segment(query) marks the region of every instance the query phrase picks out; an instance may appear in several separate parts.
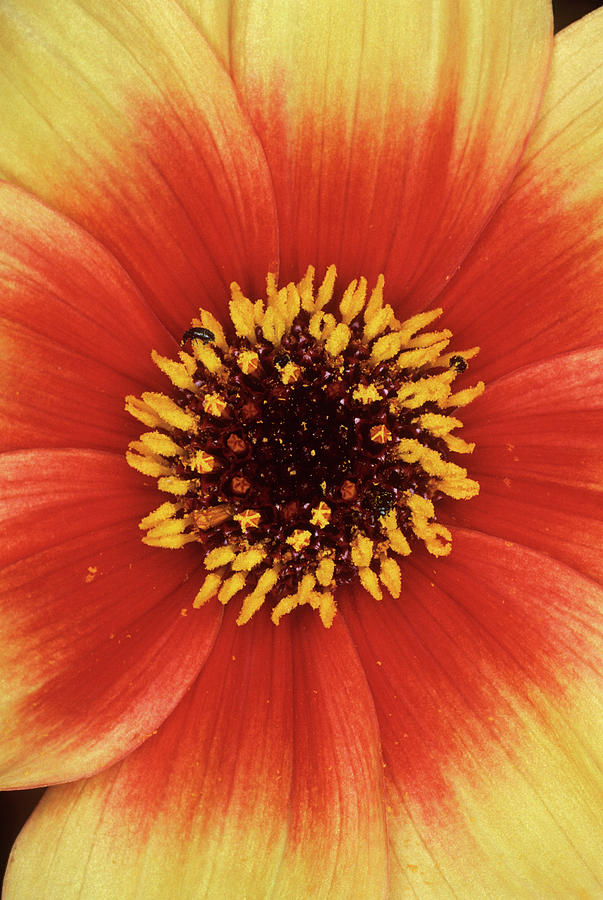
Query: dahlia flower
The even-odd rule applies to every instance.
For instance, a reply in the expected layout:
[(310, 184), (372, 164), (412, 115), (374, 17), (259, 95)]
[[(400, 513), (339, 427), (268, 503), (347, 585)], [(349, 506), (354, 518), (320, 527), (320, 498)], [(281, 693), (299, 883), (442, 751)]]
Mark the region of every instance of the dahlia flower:
[(7, 0), (0, 8), (0, 264), (2, 317), (2, 695), (1, 783), (6, 789), (50, 785), (15, 844), (5, 884), (5, 898), (212, 898), (595, 897), (600, 890), (598, 769), (600, 545), (601, 201), (603, 12), (594, 13), (552, 38), (550, 4), (544, 0), (322, 0), (180, 0)]

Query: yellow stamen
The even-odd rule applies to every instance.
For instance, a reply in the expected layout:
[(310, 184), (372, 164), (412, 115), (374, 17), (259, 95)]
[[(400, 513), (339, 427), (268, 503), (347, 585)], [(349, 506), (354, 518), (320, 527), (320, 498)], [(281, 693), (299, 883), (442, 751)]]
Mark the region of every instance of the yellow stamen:
[(199, 608), (215, 596), (222, 582), (222, 576), (216, 573), (209, 573), (206, 577), (193, 602), (193, 608)]
[(260, 545), (255, 545), (249, 549), (238, 554), (232, 563), (232, 567), (233, 571), (243, 571), (248, 572), (261, 563), (266, 557), (267, 553), (264, 547)]
[(166, 476), (158, 479), (158, 489), (179, 496), (184, 496), (190, 489), (191, 485), (189, 481), (183, 480), (175, 476)]
[(146, 392), (142, 394), (142, 399), (147, 406), (161, 418), (166, 425), (187, 432), (196, 433), (197, 429), (197, 421), (195, 416), (191, 413), (186, 412), (171, 399), (163, 394), (152, 392)]
[(316, 570), (316, 579), (321, 586), (328, 587), (332, 581), (335, 568), (335, 563), (331, 558), (325, 557), (320, 562)]
[(275, 585), (278, 579), (278, 569), (267, 569), (260, 577), (255, 588), (245, 599), (240, 613), (236, 621), (238, 625), (246, 624), (252, 616), (263, 604), (266, 596)]
[(161, 462), (154, 460), (146, 456), (140, 456), (130, 451), (126, 451), (126, 460), (130, 466), (143, 474), (151, 477), (160, 478), (161, 476), (168, 475), (170, 471), (169, 467)]
[(392, 557), (384, 557), (381, 562), (379, 577), (381, 581), (386, 588), (395, 599), (399, 598), (401, 591), (401, 572), (399, 564)]
[(147, 529), (151, 528), (160, 522), (167, 520), (174, 516), (182, 507), (178, 504), (166, 501), (142, 519), (139, 524), (139, 528), (143, 529)]
[(382, 593), (377, 576), (373, 570), (367, 567), (359, 569), (359, 577), (362, 585), (371, 595), (375, 600), (380, 601), (382, 598)]
[(270, 307), (266, 312), (264, 319), (262, 330), (264, 338), (275, 346), (279, 346), (284, 335), (286, 327), (284, 316), (275, 307)]
[(210, 346), (196, 339), (193, 343), (193, 352), (195, 357), (205, 368), (209, 372), (213, 374), (217, 373), (224, 367), (218, 355)]
[(183, 363), (178, 363), (171, 359), (162, 356), (153, 349), (151, 355), (153, 360), (158, 367), (172, 382), (177, 387), (183, 389), (194, 390), (194, 382)]
[(237, 335), (241, 338), (247, 338), (252, 344), (256, 343), (255, 325), (254, 318), (254, 307), (250, 300), (243, 295), (239, 286), (236, 282), (232, 282), (230, 286), (232, 299), (229, 304), (230, 316)]
[(205, 556), (204, 563), (206, 569), (211, 571), (212, 570), (226, 565), (235, 559), (236, 555), (233, 549), (229, 546), (225, 546), (223, 547), (218, 547), (212, 550)]
[(168, 457), (180, 456), (182, 451), (179, 445), (169, 436), (162, 432), (157, 431), (142, 433), (140, 440), (150, 451), (150, 452), (161, 456)]
[(369, 565), (373, 554), (373, 541), (362, 533), (358, 533), (352, 542), (351, 549), (352, 560), (355, 566), (360, 569)]
[(244, 587), (246, 579), (246, 573), (238, 572), (228, 578), (221, 587), (218, 593), (218, 598), (219, 602), (225, 605)]
[(480, 381), (474, 387), (465, 389), (449, 396), (447, 398), (441, 405), (446, 408), (455, 407), (462, 407), (467, 405), (483, 393), (485, 389), (485, 385), (484, 382)]

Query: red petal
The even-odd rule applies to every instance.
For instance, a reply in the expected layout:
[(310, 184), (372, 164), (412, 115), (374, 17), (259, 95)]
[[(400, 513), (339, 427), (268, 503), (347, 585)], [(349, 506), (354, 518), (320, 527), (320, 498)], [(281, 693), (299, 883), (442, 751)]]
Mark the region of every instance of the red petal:
[(450, 326), (465, 346), (481, 345), (480, 376), (489, 381), (516, 368), (572, 350), (600, 344), (603, 322), (600, 297), (603, 280), (603, 180), (600, 176), (602, 145), (601, 46), (603, 39), (603, 14), (600, 10), (556, 36), (551, 75), (538, 122), (528, 144), (521, 166), (507, 197), (441, 301), (451, 311)]
[(409, 560), (401, 599), (385, 598), (380, 606), (358, 591), (354, 604), (344, 606), (344, 615), (364, 663), (380, 723), (387, 785), (393, 892), (431, 890), (433, 895), (484, 896), (570, 896), (593, 891), (599, 859), (597, 828), (596, 728), (600, 713), (593, 666), (595, 639), (600, 637), (600, 593), (591, 582), (552, 560), (508, 542), (456, 529), (451, 557), (436, 562), (417, 552)]
[(78, 884), (85, 894), (101, 884), (107, 896), (182, 897), (204, 896), (293, 897), (386, 897), (387, 871), (380, 756), (371, 697), (341, 618), (327, 632), (314, 613), (294, 615), (275, 628), (261, 613), (239, 630), (233, 623), (237, 610), (230, 604), (216, 645), (195, 686), (155, 736), (119, 765), (83, 784), (50, 789), (18, 841), (6, 888), (19, 896), (36, 895), (43, 884)]
[(25, 786), (83, 777), (111, 764), (145, 740), (173, 709), (201, 667), (213, 643), (221, 616), (216, 604), (197, 612), (189, 608), (195, 593), (197, 559), (194, 552), (175, 551), (172, 559), (166, 551), (151, 550), (142, 544), (136, 522), (150, 508), (148, 493), (129, 471), (123, 458), (97, 452), (68, 450), (5, 454), (0, 459), (2, 494), (2, 560), (3, 706), (2, 783), (6, 786)]
[(601, 456), (603, 429), (602, 407), (603, 351), (581, 351), (525, 368), (497, 381), (487, 388), (484, 398), (467, 408), (463, 416), (476, 450), (466, 461), (472, 475), (480, 484), (480, 495), (468, 503), (447, 505), (444, 520), (514, 541), (544, 552), (595, 578), (602, 577), (601, 550), (603, 539), (600, 511), (600, 486), (603, 480), (603, 462)]
[(548, 67), (551, 36), (550, 6), (543, 2), (459, 4), (452, 0), (438, 0), (418, 6), (413, 0), (383, 0), (342, 5), (334, 0), (301, 0), (293, 5), (271, 0), (261, 3), (234, 3), (230, 34), (231, 65), (234, 78), (264, 147), (273, 179), (278, 213), (282, 280), (297, 278), (311, 261), (321, 272), (335, 261), (344, 283), (362, 273), (372, 280), (382, 270), (391, 291), (410, 306), (428, 303), (454, 271), (491, 214), (514, 171), (536, 113)]
[(4, 184), (0, 188), (0, 311), (3, 321), (3, 352), (0, 361), (0, 412), (3, 450), (47, 446), (83, 446), (124, 451), (129, 437), (141, 431), (124, 411), (124, 395), (145, 388), (162, 389), (164, 380), (149, 357), (152, 347), (168, 352), (174, 347), (171, 339), (113, 257), (89, 235), (20, 190)]
[(231, 81), (197, 28), (174, 0), (151, 3), (146, 0), (131, 0), (127, 5), (109, 0), (100, 7), (71, 0), (24, 0), (17, 16), (7, 7), (0, 8), (0, 30), (4, 37), (0, 65), (7, 76), (0, 94), (0, 117), (9, 136), (0, 149), (0, 168), (5, 178), (28, 189), (84, 226), (113, 252), (174, 335), (181, 336), (199, 305), (224, 309), (231, 279), (238, 279), (246, 290), (260, 291), (268, 269), (274, 269), (277, 261), (276, 223), (270, 178), (261, 148), (240, 107)]

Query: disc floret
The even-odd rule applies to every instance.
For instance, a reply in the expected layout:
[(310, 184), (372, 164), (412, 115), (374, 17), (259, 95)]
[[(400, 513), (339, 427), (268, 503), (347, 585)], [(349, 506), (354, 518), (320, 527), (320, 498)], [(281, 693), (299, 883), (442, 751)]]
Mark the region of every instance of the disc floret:
[(417, 539), (436, 557), (450, 553), (452, 533), (435, 519), (435, 504), (442, 495), (469, 500), (480, 488), (461, 466), (449, 460), (450, 453), (470, 453), (474, 447), (453, 433), (463, 423), (450, 412), (469, 403), (484, 390), (483, 382), (453, 393), (452, 386), (478, 348), (447, 353), (452, 332), (427, 330), (443, 310), (426, 311), (399, 323), (390, 304), (384, 304), (382, 275), (368, 297), (366, 279), (353, 280), (343, 293), (335, 314), (332, 310), (336, 272), (332, 265), (317, 289), (312, 266), (301, 281), (278, 289), (274, 275), (268, 275), (266, 300), (250, 301), (235, 282), (231, 286), (230, 313), (234, 335), (229, 340), (217, 318), (203, 309), (184, 334), (177, 360), (153, 353), (153, 360), (171, 381), (171, 394), (151, 393), (126, 398), (126, 409), (149, 429), (130, 445), (126, 458), (132, 467), (156, 480), (160, 490), (171, 497), (141, 521), (145, 544), (174, 549), (197, 542), (207, 574), (192, 604), (197, 608), (215, 596), (224, 604), (240, 593), (243, 601), (237, 623), (246, 623), (261, 606), (270, 605), (273, 623), (302, 604), (312, 605), (328, 628), (335, 616), (335, 587), (357, 578), (377, 601), (384, 587), (397, 598), (403, 582), (398, 558), (408, 555)]

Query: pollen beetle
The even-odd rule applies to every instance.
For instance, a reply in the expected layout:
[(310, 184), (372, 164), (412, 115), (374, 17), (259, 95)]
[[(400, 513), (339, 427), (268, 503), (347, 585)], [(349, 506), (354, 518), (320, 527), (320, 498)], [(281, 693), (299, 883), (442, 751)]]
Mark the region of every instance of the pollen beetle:
[(201, 327), (192, 327), (184, 332), (181, 342), (182, 345), (191, 340), (200, 340), (204, 343), (212, 343), (215, 339), (215, 334), (209, 329)]

